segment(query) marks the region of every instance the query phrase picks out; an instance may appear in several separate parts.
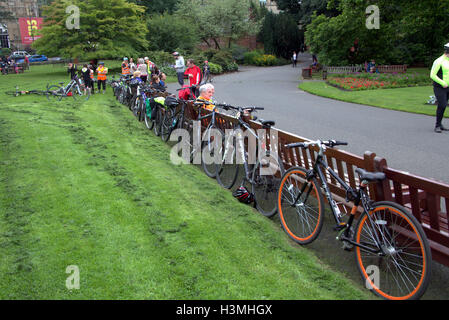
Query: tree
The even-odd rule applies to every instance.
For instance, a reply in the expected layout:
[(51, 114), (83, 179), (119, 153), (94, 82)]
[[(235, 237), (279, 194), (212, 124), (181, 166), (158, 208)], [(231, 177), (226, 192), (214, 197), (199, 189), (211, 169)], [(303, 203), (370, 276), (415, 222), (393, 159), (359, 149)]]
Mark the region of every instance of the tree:
[(135, 3), (146, 8), (146, 13), (150, 15), (154, 15), (161, 14), (166, 12), (170, 14), (172, 14), (175, 10), (176, 6), (179, 1), (180, 0), (133, 0), (129, 2), (131, 2)]
[(328, 2), (328, 9), (336, 9), (341, 13), (336, 16), (330, 17), (316, 14), (312, 16), (312, 22), (307, 26), (306, 41), (323, 64), (341, 65), (349, 63), (348, 56), (349, 49), (353, 44), (355, 39), (358, 39), (360, 47), (356, 63), (361, 63), (374, 58), (378, 63), (395, 64), (405, 64), (424, 63), (428, 66), (438, 55), (442, 54), (442, 48), (444, 43), (448, 42), (449, 26), (444, 22), (449, 13), (448, 1), (431, 0), (424, 2), (417, 0), (400, 0), (394, 1), (380, 0), (376, 2), (380, 15), (380, 29), (371, 29), (366, 27), (367, 16), (366, 9), (373, 2), (366, 0), (342, 0)]
[(150, 50), (161, 50), (171, 52), (177, 49), (183, 49), (189, 51), (191, 51), (199, 41), (196, 25), (192, 25), (176, 16), (165, 13), (161, 15), (153, 15), (148, 18), (148, 23), (147, 23), (149, 32), (147, 37), (148, 37), (150, 44)]
[(302, 34), (292, 14), (286, 13), (275, 14), (271, 12), (267, 12), (263, 23), (259, 37), (263, 41), (265, 52), (289, 59), (293, 51), (298, 51), (302, 41)]
[(210, 46), (210, 38), (215, 44), (216, 48), (220, 48), (218, 38), (229, 38), (228, 46), (230, 47), (231, 41), (237, 39), (245, 34), (256, 34), (260, 27), (258, 23), (250, 18), (250, 4), (251, 0), (181, 0), (178, 5), (176, 15), (183, 19), (187, 19), (188, 23), (197, 27), (199, 37)]
[[(42, 53), (51, 56), (60, 56), (70, 58), (82, 58), (86, 59), (101, 58), (115, 58), (127, 55), (136, 55), (143, 50), (147, 49), (148, 43), (146, 39), (147, 27), (145, 23), (144, 8), (123, 0), (63, 0), (54, 2), (49, 6), (44, 7), (44, 25), (41, 31), (42, 37), (33, 43), (33, 48)], [(79, 28), (69, 29), (65, 23), (71, 20), (71, 13), (66, 13), (66, 8), (72, 5), (79, 7)]]
[(283, 10), (294, 15), (297, 15), (299, 12), (301, 8), (301, 0), (275, 0), (279, 9), (282, 10)]

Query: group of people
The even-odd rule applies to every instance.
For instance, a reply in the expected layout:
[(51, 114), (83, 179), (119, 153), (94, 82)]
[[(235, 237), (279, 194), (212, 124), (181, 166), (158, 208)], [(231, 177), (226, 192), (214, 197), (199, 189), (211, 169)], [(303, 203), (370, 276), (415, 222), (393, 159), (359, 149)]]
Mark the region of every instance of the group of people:
[[(84, 64), (81, 70), (81, 78), (84, 83), (84, 94), (87, 94), (87, 90), (91, 94), (95, 94), (95, 89), (94, 85), (95, 81), (95, 72), (97, 75), (97, 79), (98, 93), (100, 93), (102, 88), (105, 95), (106, 87), (106, 83), (108, 71), (108, 67), (107, 69), (104, 62), (99, 62), (97, 67), (94, 63), (92, 60), (90, 64)], [(78, 80), (77, 71), (77, 66), (73, 63), (69, 63), (68, 66), (67, 71), (70, 75), (71, 80)]]
[[(1, 56), (0, 59), (0, 73), (5, 74), (9, 73), (9, 68), (10, 70), (11, 66), (15, 73), (19, 73), (19, 67), (20, 67), (16, 60), (11, 56), (5, 57), (7, 56)], [(29, 60), (28, 56), (25, 56), (24, 59), (22, 66), (25, 70), (29, 68)]]
[(160, 71), (156, 64), (147, 57), (137, 59), (137, 65), (132, 58), (124, 57), (121, 67), (123, 77), (124, 76), (132, 76), (133, 82), (144, 83), (148, 83), (154, 88), (160, 91), (165, 91), (166, 74)]

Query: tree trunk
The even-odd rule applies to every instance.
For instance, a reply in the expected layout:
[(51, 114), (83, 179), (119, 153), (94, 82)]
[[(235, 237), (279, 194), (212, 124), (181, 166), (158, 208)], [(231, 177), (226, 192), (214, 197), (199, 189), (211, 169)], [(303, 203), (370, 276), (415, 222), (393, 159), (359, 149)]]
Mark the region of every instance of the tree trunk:
[(214, 42), (216, 46), (216, 49), (221, 50), (220, 46), (216, 38), (213, 38)]
[(209, 42), (208, 42), (206, 38), (202, 38), (203, 41), (207, 44), (210, 49), (211, 46)]

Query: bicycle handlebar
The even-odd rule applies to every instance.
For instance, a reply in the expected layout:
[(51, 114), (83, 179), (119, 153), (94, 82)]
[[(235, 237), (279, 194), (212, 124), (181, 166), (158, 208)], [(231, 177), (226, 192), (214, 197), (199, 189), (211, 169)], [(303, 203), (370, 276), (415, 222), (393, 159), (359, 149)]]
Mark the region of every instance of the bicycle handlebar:
[(316, 141), (304, 142), (288, 144), (289, 145), (284, 145), (288, 148), (307, 148), (312, 145), (324, 145), (328, 147), (332, 148), (336, 146), (344, 145), (348, 145), (348, 143), (343, 141), (333, 140), (321, 141), (323, 140), (318, 140)]

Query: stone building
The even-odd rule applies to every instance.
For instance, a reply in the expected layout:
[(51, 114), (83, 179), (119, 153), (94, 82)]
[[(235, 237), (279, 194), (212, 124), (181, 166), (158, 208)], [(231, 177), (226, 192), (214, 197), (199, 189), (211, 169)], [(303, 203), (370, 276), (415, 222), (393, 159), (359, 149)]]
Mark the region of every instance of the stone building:
[(0, 46), (4, 47), (8, 44), (12, 50), (21, 50), (29, 48), (29, 44), (23, 44), (22, 42), (19, 23), (19, 18), (25, 18), (29, 19), (39, 17), (39, 11), (38, 0), (0, 0), (0, 12), (3, 12), (0, 16)]

